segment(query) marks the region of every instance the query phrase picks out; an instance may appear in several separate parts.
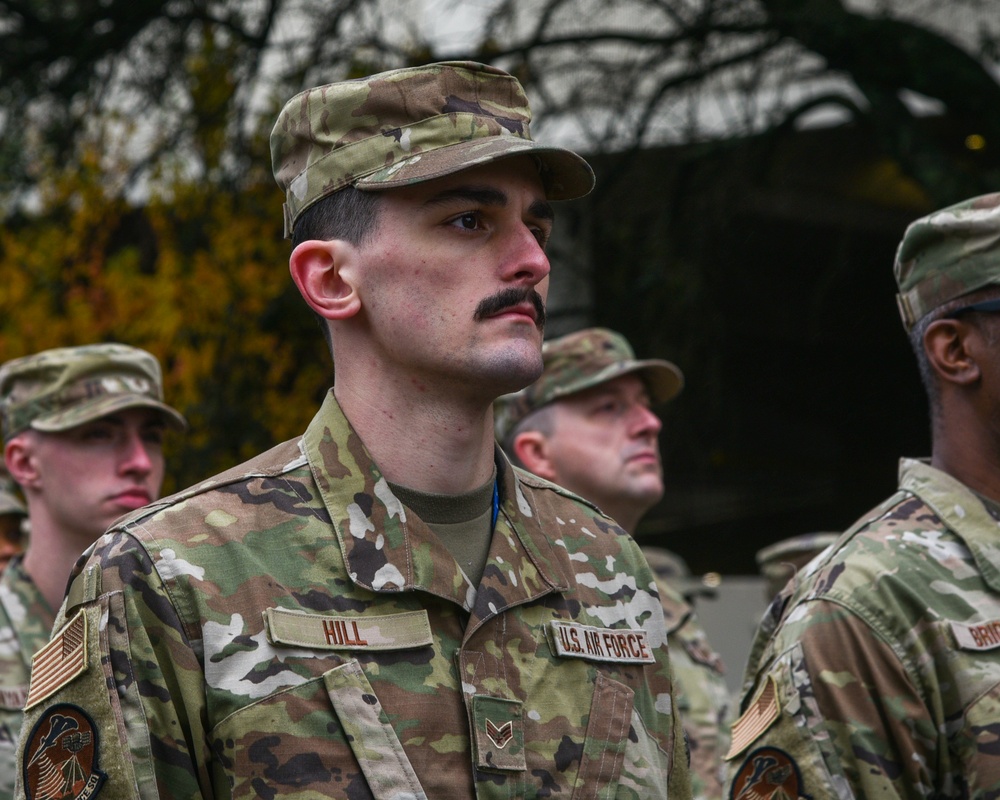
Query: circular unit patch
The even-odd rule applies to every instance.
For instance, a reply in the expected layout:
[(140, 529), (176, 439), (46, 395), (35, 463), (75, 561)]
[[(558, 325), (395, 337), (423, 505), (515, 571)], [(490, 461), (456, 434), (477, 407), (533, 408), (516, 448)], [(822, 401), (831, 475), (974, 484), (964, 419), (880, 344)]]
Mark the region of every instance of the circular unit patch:
[(98, 737), (96, 727), (88, 714), (78, 707), (70, 704), (56, 704), (48, 709), (34, 726), (24, 748), (23, 777), (27, 797), (31, 800), (87, 800), (95, 796), (106, 779), (106, 774), (98, 770)]
[(809, 796), (802, 794), (802, 783), (800, 771), (794, 760), (785, 752), (777, 748), (764, 747), (751, 752), (741, 766), (732, 783), (729, 800), (809, 800)]

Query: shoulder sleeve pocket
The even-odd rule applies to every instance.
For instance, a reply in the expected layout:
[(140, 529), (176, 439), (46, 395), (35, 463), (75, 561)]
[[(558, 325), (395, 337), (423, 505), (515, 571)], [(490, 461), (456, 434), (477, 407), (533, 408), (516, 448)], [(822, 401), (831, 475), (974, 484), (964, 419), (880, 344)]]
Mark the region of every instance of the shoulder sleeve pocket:
[(139, 798), (133, 765), (125, 742), (122, 715), (107, 644), (110, 598), (106, 596), (80, 607), (33, 659), (25, 721), (18, 749), (18, 797), (40, 797), (70, 795), (77, 797), (92, 797), (100, 790), (119, 798)]

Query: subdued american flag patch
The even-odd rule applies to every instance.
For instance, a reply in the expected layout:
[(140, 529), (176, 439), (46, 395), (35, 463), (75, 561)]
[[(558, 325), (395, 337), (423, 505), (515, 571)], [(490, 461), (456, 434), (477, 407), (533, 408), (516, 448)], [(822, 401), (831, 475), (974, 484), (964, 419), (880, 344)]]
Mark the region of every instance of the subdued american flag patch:
[(777, 720), (780, 712), (777, 687), (772, 676), (768, 675), (764, 685), (745, 712), (733, 725), (731, 731), (731, 747), (725, 758), (732, 759), (744, 750), (752, 743)]
[(33, 656), (28, 693), (24, 708), (29, 709), (45, 700), (87, 669), (87, 654), (86, 650), (87, 626), (85, 610), (81, 610), (55, 634), (50, 641)]

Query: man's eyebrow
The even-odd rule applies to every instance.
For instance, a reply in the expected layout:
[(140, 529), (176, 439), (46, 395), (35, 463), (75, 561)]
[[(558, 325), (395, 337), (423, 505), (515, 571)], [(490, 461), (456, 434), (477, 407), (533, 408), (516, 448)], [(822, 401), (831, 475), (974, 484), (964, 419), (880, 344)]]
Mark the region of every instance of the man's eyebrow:
[(425, 201), (424, 206), (431, 206), (448, 203), (457, 200), (470, 201), (482, 205), (503, 207), (507, 205), (508, 198), (506, 193), (491, 187), (460, 186), (444, 190), (432, 196)]
[(536, 200), (529, 208), (529, 213), (533, 216), (541, 220), (552, 221), (555, 219), (555, 215), (554, 210), (550, 203), (544, 200)]
[[(444, 190), (427, 199), (424, 204), (425, 207), (444, 204), (458, 200), (468, 201), (480, 205), (486, 206), (503, 207), (508, 204), (509, 198), (505, 192), (491, 187), (469, 186), (459, 186)], [(536, 200), (529, 208), (529, 213), (536, 218), (544, 220), (553, 220), (555, 215), (552, 207), (546, 200)]]

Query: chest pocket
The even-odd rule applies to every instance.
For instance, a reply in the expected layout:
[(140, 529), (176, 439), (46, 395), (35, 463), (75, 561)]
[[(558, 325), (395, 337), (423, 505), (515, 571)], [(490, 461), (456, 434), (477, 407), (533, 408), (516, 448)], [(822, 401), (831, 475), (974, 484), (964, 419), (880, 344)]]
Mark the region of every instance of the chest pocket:
[[(489, 732), (490, 713), (473, 715), (478, 773), (477, 796), (483, 800), (517, 797), (584, 798), (666, 797), (666, 757), (636, 712), (636, 687), (644, 686), (644, 669), (653, 656), (641, 631), (606, 629), (558, 620), (539, 623), (531, 614), (543, 617), (547, 611), (539, 606), (486, 633), (478, 648), (462, 650), (462, 683), (477, 691), (473, 707), (485, 706), (484, 695), (504, 695), (493, 701), (492, 720), (511, 727), (513, 744), (523, 742), (523, 749), (517, 747), (501, 765), (496, 749), (504, 743)], [(506, 716), (494, 707), (502, 701), (509, 708)], [(531, 656), (512, 657), (521, 645)], [(524, 756), (513, 758), (520, 749)]]
[(592, 704), (578, 778), (573, 794), (573, 800), (582, 800), (607, 796), (607, 788), (601, 788), (618, 786), (625, 759), (633, 708), (634, 693), (626, 686), (608, 678), (599, 672), (596, 677)]
[[(419, 685), (418, 674), (433, 670), (432, 638), (427, 612), (419, 611), (374, 615), (326, 615), (272, 607), (263, 612), (264, 631), (276, 657), (271, 667), (282, 670), (286, 687), (238, 708), (218, 723), (212, 731), (212, 745), (235, 799), (299, 792), (313, 793), (318, 797), (349, 797), (364, 784), (363, 795), (377, 798), (426, 797), (400, 739), (366, 675), (401, 674), (393, 671), (400, 661)], [(264, 663), (252, 671), (265, 681), (272, 670)], [(288, 674), (290, 670), (300, 676), (297, 680)]]
[[(947, 770), (966, 782), (971, 798), (996, 797), (1000, 791), (1000, 621), (993, 620), (980, 623), (950, 623), (951, 643), (955, 648), (948, 651), (948, 672), (950, 679), (941, 686), (946, 718), (954, 718), (962, 714), (963, 724), (957, 735), (951, 738), (951, 747), (956, 753), (959, 763)], [(947, 640), (945, 633), (941, 640)]]
[(233, 798), (254, 798), (303, 791), (318, 797), (349, 797), (359, 784), (367, 785), (370, 796), (378, 800), (403, 797), (425, 800), (426, 796), (401, 744), (358, 661), (351, 659), (302, 685), (272, 695), (229, 716), (213, 730), (213, 748), (227, 769)]

